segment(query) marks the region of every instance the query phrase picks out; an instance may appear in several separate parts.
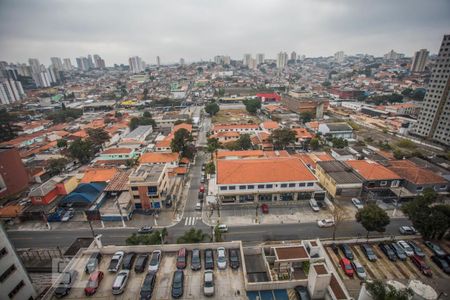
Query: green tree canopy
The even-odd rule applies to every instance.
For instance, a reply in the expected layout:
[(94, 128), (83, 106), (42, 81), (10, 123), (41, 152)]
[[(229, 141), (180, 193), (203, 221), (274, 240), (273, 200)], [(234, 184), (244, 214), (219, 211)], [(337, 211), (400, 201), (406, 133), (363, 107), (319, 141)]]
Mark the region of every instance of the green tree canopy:
[(65, 158), (58, 158), (56, 159), (50, 159), (48, 162), (47, 168), (49, 172), (52, 176), (60, 174), (65, 168), (68, 162), (69, 161)]
[(6, 109), (1, 109), (0, 112), (0, 142), (7, 141), (12, 139), (18, 136), (18, 132), (22, 131), (21, 127), (14, 124), (14, 123), (18, 121), (18, 120), (17, 116), (11, 114), (6, 111)]
[(91, 161), (95, 154), (95, 148), (96, 148), (91, 140), (89, 139), (84, 140), (80, 139), (76, 139), (69, 147), (69, 152), (72, 157), (78, 160), (82, 163), (87, 163)]
[(178, 238), (177, 241), (178, 244), (199, 243), (203, 242), (204, 241), (209, 237), (208, 234), (202, 233), (204, 232), (200, 229), (191, 228), (190, 230), (185, 232), (184, 235)]
[(221, 145), (221, 144), (217, 138), (208, 138), (207, 141), (207, 150), (209, 153), (213, 153), (222, 146)]
[(348, 146), (348, 141), (346, 139), (340, 138), (333, 138), (332, 141), (333, 147), (338, 148), (346, 148), (344, 147)]
[(241, 134), (239, 138), (236, 142), (237, 143), (237, 147), (241, 150), (245, 150), (252, 149), (252, 143), (249, 134)]
[(385, 232), (386, 226), (390, 223), (390, 219), (386, 212), (381, 208), (374, 203), (368, 203), (362, 209), (357, 212), (355, 216), (357, 222), (361, 224), (367, 231), (367, 239), (371, 231), (376, 231), (381, 233)]
[(215, 102), (210, 102), (212, 103), (208, 103), (205, 107), (205, 112), (207, 113), (211, 116), (215, 115), (219, 112), (220, 108), (218, 104)]
[(273, 144), (275, 149), (278, 150), (283, 150), (290, 144), (294, 142), (295, 142), (296, 137), (296, 133), (292, 130), (288, 128), (283, 128), (279, 129), (274, 129), (269, 138), (269, 139)]
[(322, 84), (322, 86), (326, 87), (327, 88), (331, 86), (331, 82), (327, 80), (328, 81), (324, 81)]
[(373, 281), (366, 282), (366, 288), (370, 295), (372, 296), (373, 300), (409, 300), (413, 293), (411, 289), (402, 289), (398, 290), (394, 287), (380, 280), (375, 280)]
[(62, 139), (57, 140), (57, 147), (60, 148), (66, 148), (68, 144), (67, 145), (67, 140), (60, 138)]
[(82, 109), (78, 109), (66, 108), (66, 109), (54, 112), (52, 112), (47, 115), (47, 119), (52, 120), (54, 124), (69, 122), (77, 119), (83, 115), (83, 111)]
[(205, 172), (208, 174), (214, 174), (215, 172), (215, 166), (214, 162), (208, 162), (210, 163), (206, 164), (205, 168)]
[(300, 120), (304, 123), (310, 122), (313, 119), (314, 115), (311, 111), (305, 111), (300, 113)]
[[(155, 231), (150, 234), (138, 234), (134, 233), (129, 237), (126, 240), (126, 245), (156, 245), (161, 244), (161, 235), (159, 235), (163, 233), (159, 231)], [(164, 236), (163, 234), (163, 238), (164, 240)], [(163, 230), (164, 231), (165, 227)], [(166, 233), (167, 235), (167, 230)]]
[(309, 145), (311, 146), (309, 147), (313, 150), (318, 150), (320, 147), (320, 143), (318, 138), (312, 138)]
[(190, 142), (192, 141), (192, 137), (190, 132), (186, 129), (184, 128), (180, 128), (175, 132), (174, 137), (171, 142), (171, 148), (172, 152), (178, 152), (184, 157), (186, 157), (191, 158), (192, 150), (190, 147)]
[[(129, 126), (130, 130), (134, 130), (135, 129), (139, 126), (143, 126), (150, 125), (154, 128), (156, 127), (156, 123), (154, 119), (151, 118), (151, 114), (150, 113), (146, 111), (142, 117), (138, 118), (139, 117), (134, 117), (130, 119)], [(150, 114), (150, 118), (149, 116)]]
[(246, 99), (248, 100), (244, 100), (243, 103), (245, 105), (247, 112), (249, 112), (250, 114), (254, 114), (258, 111), (257, 110), (261, 108), (261, 100), (257, 99)]
[(104, 143), (110, 140), (110, 137), (108, 133), (102, 128), (88, 128), (87, 131), (89, 137), (88, 137), (96, 147), (101, 148)]

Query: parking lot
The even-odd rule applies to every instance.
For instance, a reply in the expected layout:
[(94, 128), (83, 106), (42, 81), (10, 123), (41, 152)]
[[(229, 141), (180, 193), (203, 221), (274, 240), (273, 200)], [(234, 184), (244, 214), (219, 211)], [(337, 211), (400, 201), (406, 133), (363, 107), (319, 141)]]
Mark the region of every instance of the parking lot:
[[(419, 269), (413, 264), (409, 258), (405, 261), (397, 260), (394, 262), (390, 261), (378, 246), (378, 243), (369, 243), (378, 258), (375, 262), (370, 262), (362, 251), (359, 244), (349, 244), (350, 247), (356, 260), (358, 260), (364, 267), (368, 278), (373, 279), (378, 279), (383, 281), (390, 280), (394, 280), (406, 283), (412, 279), (417, 279), (433, 287), (438, 292), (449, 292), (448, 282), (450, 276), (444, 273), (430, 258), (433, 254), (430, 249), (425, 246), (421, 239), (414, 240), (426, 254), (425, 262), (431, 269), (433, 274), (432, 278), (424, 276)], [(329, 256), (333, 262), (338, 273), (346, 285), (350, 293), (354, 296), (358, 294), (360, 287), (360, 279), (355, 275), (351, 278), (347, 276), (339, 265), (339, 261), (344, 255), (340, 249), (336, 255), (331, 246), (327, 246), (326, 249)], [(450, 248), (444, 242), (439, 244), (449, 253)]]
[[(225, 270), (219, 270), (215, 264), (214, 272), (215, 294), (212, 298), (203, 296), (203, 275), (204, 267), (198, 271), (192, 271), (190, 268), (190, 252), (189, 252), (187, 268), (184, 271), (185, 276), (184, 281), (184, 293), (182, 299), (246, 299), (242, 266), (236, 270), (231, 269), (228, 265)], [(99, 270), (104, 272), (104, 277), (97, 292), (88, 298), (95, 299), (139, 299), (140, 292), (146, 273), (137, 273), (133, 270), (130, 271), (130, 277), (124, 292), (120, 295), (116, 296), (112, 295), (112, 286), (116, 273), (109, 273), (107, 270), (111, 259), (111, 255), (104, 255), (99, 267)], [(171, 294), (171, 289), (173, 273), (176, 269), (176, 252), (164, 252), (162, 258), (152, 299), (172, 299)], [(84, 294), (84, 289), (90, 276), (84, 272), (84, 267), (90, 255), (86, 254), (71, 268), (78, 271), (78, 277), (70, 293), (65, 299), (77, 299), (86, 298)], [(217, 254), (214, 250), (215, 262), (217, 265)], [(204, 258), (202, 250), (202, 263)], [(53, 296), (52, 299), (57, 299)]]

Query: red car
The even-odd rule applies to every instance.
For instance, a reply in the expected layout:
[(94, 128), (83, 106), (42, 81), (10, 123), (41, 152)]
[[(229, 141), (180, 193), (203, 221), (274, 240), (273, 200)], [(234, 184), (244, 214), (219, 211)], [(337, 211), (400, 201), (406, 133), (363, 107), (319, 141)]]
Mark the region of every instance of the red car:
[(432, 276), (432, 272), (430, 268), (424, 261), (421, 257), (417, 255), (412, 255), (414, 256), (410, 256), (410, 258), (414, 265), (426, 276), (430, 277)]
[(205, 192), (205, 188), (203, 184), (202, 184), (199, 189), (199, 192), (204, 193)]
[(186, 268), (187, 258), (187, 249), (185, 248), (181, 248), (178, 252), (176, 264), (177, 269), (184, 269)]
[(269, 212), (269, 206), (266, 204), (262, 204), (261, 206), (261, 210), (263, 214), (268, 214)]
[(340, 263), (340, 265), (343, 270), (347, 276), (352, 277), (353, 277), (354, 273), (354, 271), (351, 264), (350, 260), (349, 260), (346, 258), (341, 258)]
[(104, 273), (100, 271), (96, 271), (90, 275), (88, 282), (84, 290), (86, 296), (90, 296), (96, 293), (97, 289), (99, 286), (104, 276)]

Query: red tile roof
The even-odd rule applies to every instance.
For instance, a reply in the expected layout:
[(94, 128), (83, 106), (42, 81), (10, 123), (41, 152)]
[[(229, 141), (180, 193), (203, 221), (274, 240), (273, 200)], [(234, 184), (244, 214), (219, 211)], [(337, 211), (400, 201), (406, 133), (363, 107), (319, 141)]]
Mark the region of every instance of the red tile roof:
[(119, 171), (115, 168), (91, 168), (87, 170), (86, 170), (84, 175), (81, 181), (81, 183), (100, 182), (108, 182), (113, 179), (113, 178), (116, 174)]
[(143, 154), (142, 154), (139, 160), (140, 164), (147, 163), (169, 163), (178, 161), (179, 155), (178, 153), (171, 153), (173, 152), (167, 153), (152, 152), (148, 152)]
[(366, 180), (388, 180), (401, 179), (401, 177), (397, 174), (380, 164), (376, 162), (368, 160), (349, 160), (345, 162), (349, 165)]
[(415, 184), (426, 184), (447, 183), (446, 179), (427, 169), (418, 166), (412, 162), (408, 160), (397, 160), (395, 161), (390, 161), (390, 165), (388, 168), (392, 171), (396, 173), (401, 177)]

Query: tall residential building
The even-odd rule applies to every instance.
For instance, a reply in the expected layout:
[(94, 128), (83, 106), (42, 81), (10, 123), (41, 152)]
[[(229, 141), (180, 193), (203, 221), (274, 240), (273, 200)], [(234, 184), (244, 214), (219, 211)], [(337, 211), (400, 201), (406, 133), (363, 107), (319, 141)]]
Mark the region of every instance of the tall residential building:
[(20, 82), (21, 81), (16, 81), (12, 78), (6, 78), (4, 79), (0, 79), (0, 103), (3, 104), (10, 104), (20, 100), (24, 98), (25, 97), (25, 93)]
[(93, 57), (95, 66), (95, 68), (100, 69), (104, 69), (106, 67), (105, 62), (99, 55), (95, 54)]
[(255, 70), (256, 68), (257, 70), (257, 65), (256, 60), (255, 58), (251, 58), (248, 65), (249, 69)]
[(135, 74), (138, 73), (140, 73), (144, 71), (144, 68), (142, 59), (138, 56), (133, 56), (135, 57), (130, 57), (129, 60), (130, 71)]
[(218, 55), (214, 57), (214, 61), (216, 64), (223, 65), (229, 65), (231, 61), (231, 58), (228, 56), (220, 55)]
[(185, 61), (184, 58), (180, 58), (180, 65), (183, 66), (185, 65)]
[(40, 71), (40, 64), (39, 60), (34, 58), (30, 58), (29, 61), (30, 66), (32, 71), (32, 73), (39, 73)]
[(88, 62), (89, 69), (94, 69), (95, 67), (95, 66), (92, 55), (89, 54), (87, 58)]
[(63, 64), (61, 58), (57, 57), (52, 57), (50, 58), (52, 66), (58, 71), (62, 71), (63, 69)]
[(290, 60), (295, 60), (293, 61), (297, 60), (297, 55), (295, 51), (292, 51), (290, 55)]
[(73, 66), (72, 66), (70, 58), (64, 58), (63, 61), (63, 67), (65, 71), (71, 71), (73, 68)]
[(0, 290), (2, 295), (2, 299), (37, 299), (37, 294), (32, 284), (31, 280), (16, 253), (14, 248), (8, 238), (2, 225), (0, 225), (0, 272), (1, 276), (0, 285)]
[(80, 58), (76, 58), (77, 66), (78, 69), (84, 71), (88, 71), (90, 68), (90, 64), (88, 58), (84, 57), (78, 57)]
[(231, 60), (230, 56), (223, 56), (223, 64), (225, 65), (229, 65), (231, 64)]
[(404, 54), (398, 53), (393, 50), (391, 50), (391, 51), (384, 55), (384, 59), (389, 60), (395, 60), (400, 59), (404, 57)]
[(244, 53), (243, 64), (248, 67), (250, 63), (251, 58), (252, 58), (251, 54), (245, 54)]
[(276, 61), (277, 67), (278, 69), (282, 69), (287, 65), (288, 55), (286, 52), (279, 52), (277, 56), (277, 63)]
[(156, 63), (158, 67), (161, 65), (161, 61), (159, 56), (157, 56), (156, 59)]
[(448, 59), (450, 55), (450, 34), (444, 36), (436, 61), (432, 69), (432, 72), (425, 97), (422, 103), (422, 107), (416, 124), (413, 131), (416, 134), (423, 137), (440, 143), (445, 145), (450, 146), (450, 65)]
[(335, 53), (334, 56), (335, 61), (339, 63), (342, 63), (344, 60), (345, 55), (343, 51), (339, 51)]
[(412, 61), (411, 68), (411, 72), (422, 72), (425, 70), (425, 66), (428, 58), (429, 52), (427, 49), (422, 49), (414, 53), (414, 55)]
[(260, 53), (256, 54), (256, 64), (259, 65), (263, 63), (264, 63), (264, 55), (263, 53)]

